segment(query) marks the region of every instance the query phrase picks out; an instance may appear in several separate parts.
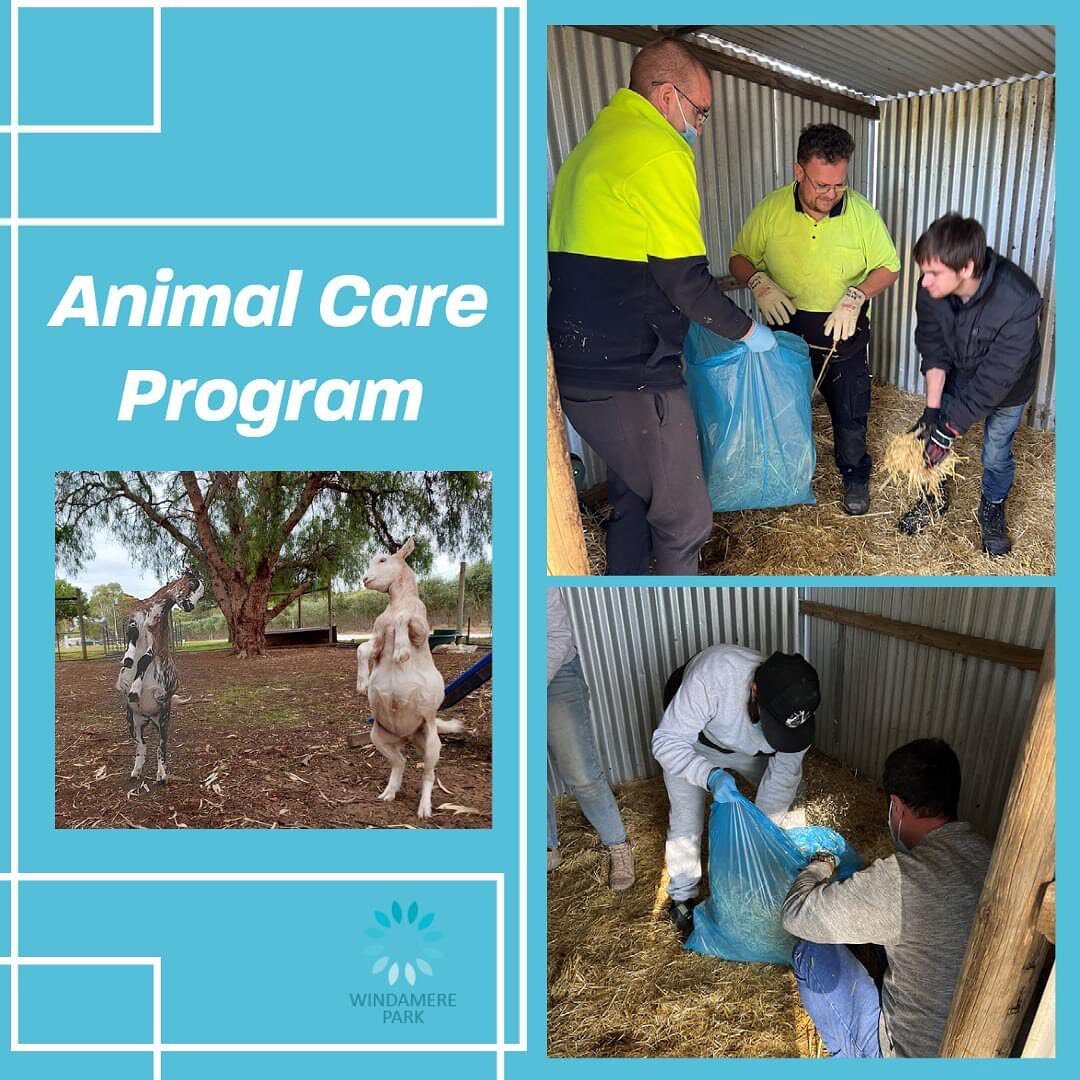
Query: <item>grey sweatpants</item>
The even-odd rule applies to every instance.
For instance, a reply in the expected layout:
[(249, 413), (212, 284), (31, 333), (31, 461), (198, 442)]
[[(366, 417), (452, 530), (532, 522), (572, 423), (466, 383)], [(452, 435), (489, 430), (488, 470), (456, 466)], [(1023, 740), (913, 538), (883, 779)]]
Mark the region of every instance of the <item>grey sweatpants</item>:
[(648, 575), (651, 559), (655, 559), (657, 574), (697, 575), (700, 550), (712, 531), (712, 509), (705, 483), (696, 427), (686, 387), (663, 390), (605, 391), (566, 389), (561, 391), (562, 407), (576, 430), (608, 466), (608, 491), (614, 514), (607, 525), (607, 574)]
[[(668, 892), (675, 901), (697, 897), (702, 873), (701, 860), (701, 839), (705, 821), (706, 802), (711, 799), (709, 792), (677, 775), (664, 771), (664, 779), (670, 803), (669, 824), (665, 849), (665, 862), (669, 877)], [(737, 752), (723, 753), (699, 745), (695, 751), (717, 766), (742, 776), (751, 783), (759, 784), (770, 758)]]

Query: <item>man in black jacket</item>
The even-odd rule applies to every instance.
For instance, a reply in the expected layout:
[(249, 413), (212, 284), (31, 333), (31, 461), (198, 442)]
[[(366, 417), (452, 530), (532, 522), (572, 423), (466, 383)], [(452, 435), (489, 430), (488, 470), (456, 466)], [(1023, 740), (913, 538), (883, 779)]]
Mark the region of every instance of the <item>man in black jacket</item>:
[[(1014, 480), (1013, 438), (1027, 402), (1036, 387), (1040, 359), (1039, 320), (1042, 301), (1034, 282), (1016, 265), (987, 247), (985, 233), (979, 222), (951, 213), (935, 221), (916, 242), (913, 254), (923, 276), (917, 302), (916, 344), (922, 357), (921, 370), (926, 380), (926, 407), (915, 430), (924, 438), (927, 464), (937, 467), (951, 451), (953, 440), (979, 420), (984, 420), (981, 497), (978, 514), (984, 552), (997, 556), (1011, 551), (1003, 505)], [(911, 536), (923, 529), (934, 517), (948, 509), (950, 495), (947, 483), (940, 498), (923, 497), (899, 519), (898, 530)]]

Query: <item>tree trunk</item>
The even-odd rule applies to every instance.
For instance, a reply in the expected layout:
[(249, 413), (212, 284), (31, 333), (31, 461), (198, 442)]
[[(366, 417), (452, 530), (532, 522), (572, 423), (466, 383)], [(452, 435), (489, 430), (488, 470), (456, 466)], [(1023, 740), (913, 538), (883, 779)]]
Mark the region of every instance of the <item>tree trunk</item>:
[(242, 658), (262, 657), (266, 650), (266, 626), (265, 617), (261, 617), (256, 613), (245, 610), (235, 622), (230, 626), (237, 657)]

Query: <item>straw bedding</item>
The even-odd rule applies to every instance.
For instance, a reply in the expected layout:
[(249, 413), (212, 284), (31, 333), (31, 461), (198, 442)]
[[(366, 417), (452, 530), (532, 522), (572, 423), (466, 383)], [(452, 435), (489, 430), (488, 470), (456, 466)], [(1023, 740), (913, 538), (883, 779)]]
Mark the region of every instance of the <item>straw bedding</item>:
[[(821, 1043), (800, 1004), (791, 970), (777, 965), (733, 963), (684, 951), (662, 910), (667, 898), (663, 856), (668, 804), (662, 778), (624, 784), (615, 794), (636, 856), (637, 882), (626, 894), (615, 894), (606, 886), (607, 854), (571, 797), (559, 800), (558, 815), (562, 865), (548, 876), (548, 1054), (559, 1057), (802, 1057), (823, 1055)], [(885, 800), (880, 788), (813, 750), (806, 758), (807, 823), (826, 825), (843, 833), (868, 861), (892, 852), (885, 821)]]
[[(983, 553), (975, 514), (980, 494), (982, 425), (978, 425), (955, 443), (956, 469), (951, 510), (916, 537), (903, 536), (896, 529), (897, 518), (915, 500), (906, 492), (887, 482), (883, 465), (886, 445), (894, 436), (906, 432), (921, 415), (924, 398), (891, 387), (874, 384), (867, 445), (877, 465), (870, 481), (871, 511), (863, 517), (850, 517), (840, 509), (841, 482), (833, 461), (831, 424), (822, 398), (816, 398), (813, 415), (817, 462), (814, 484), (817, 505), (715, 514), (713, 534), (702, 553), (702, 573), (733, 575), (1048, 575), (1054, 574), (1055, 434), (1022, 426), (1015, 437), (1016, 481), (1006, 505), (1013, 553), (997, 559)], [(605, 565), (602, 523), (610, 508), (602, 506), (585, 514), (583, 522), (592, 573), (603, 574)]]

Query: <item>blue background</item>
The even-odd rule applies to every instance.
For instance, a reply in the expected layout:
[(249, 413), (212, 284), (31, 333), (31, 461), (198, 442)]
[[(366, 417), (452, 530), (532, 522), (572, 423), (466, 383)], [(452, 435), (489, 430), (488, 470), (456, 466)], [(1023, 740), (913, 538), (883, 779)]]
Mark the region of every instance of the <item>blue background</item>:
[[(163, 15), (163, 133), (159, 135), (23, 135), (20, 139), (20, 611), (20, 871), (25, 872), (216, 872), (506, 873), (506, 1036), (517, 1039), (518, 685), (518, 335), (517, 12), (506, 13), (505, 225), (498, 227), (265, 228), (41, 227), (24, 219), (45, 216), (493, 217), (496, 212), (496, 13), (483, 10), (166, 10)], [(54, 472), (61, 468), (484, 469), (494, 474), (494, 621), (500, 628), (494, 676), (493, 828), (489, 830), (241, 831), (56, 831), (53, 827), (53, 668), (51, 602)], [(20, 946), (23, 955), (162, 955), (166, 1042), (495, 1042), (497, 898), (494, 883), (390, 882), (382, 883), (21, 883)], [(163, 424), (161, 412), (118, 425), (120, 391), (128, 368), (157, 368), (172, 378), (417, 378), (425, 387), (416, 423), (285, 421), (261, 440), (241, 437), (232, 422)], [(23, 123), (148, 122), (151, 90), (132, 94), (150, 68), (147, 12), (59, 11), (21, 13), (20, 118)], [(48, 329), (47, 320), (74, 274), (151, 286), (159, 266), (173, 266), (176, 282), (274, 283), (294, 267), (305, 271), (299, 311), (291, 328)], [(148, 969), (21, 969), (23, 1039), (145, 1039), (148, 996), (130, 988)], [(488, 316), (477, 328), (327, 328), (318, 317), (319, 293), (331, 276), (360, 273), (373, 283), (478, 283), (488, 291)], [(385, 1026), (379, 1009), (352, 1008), (348, 993), (387, 990), (386, 973), (371, 974), (374, 910), (390, 911), (394, 900), (436, 913), (442, 955), (414, 989), (457, 993), (456, 1010), (427, 1010), (424, 1025)], [(382, 1055), (174, 1054), (165, 1058), (168, 1077), (262, 1075), (355, 1076), (359, 1068), (401, 1069), (407, 1059)], [(0, 969), (0, 1076), (149, 1077), (147, 1054), (9, 1054), (7, 973)], [(0, 666), (0, 872), (10, 866), (6, 663)], [(494, 1055), (448, 1054), (443, 1060), (476, 1076), (494, 1075)], [(108, 58), (109, 72), (77, 101), (69, 83)], [(0, 956), (9, 954), (9, 885), (0, 881)], [(0, 56), (0, 120), (8, 121), (6, 46)], [(7, 286), (9, 229), (0, 231), (0, 285)], [(8, 502), (1, 500), (0, 547), (8, 551)], [(0, 47), (7, 41), (7, 3), (0, 4)], [(8, 379), (0, 380), (0, 411), (8, 416)], [(6, 304), (0, 316), (4, 354), (9, 338)], [(0, 651), (7, 655), (8, 619), (2, 619)], [(2, 438), (0, 467), (8, 471), (8, 439)]]

